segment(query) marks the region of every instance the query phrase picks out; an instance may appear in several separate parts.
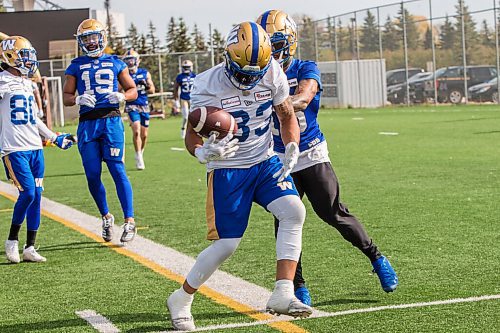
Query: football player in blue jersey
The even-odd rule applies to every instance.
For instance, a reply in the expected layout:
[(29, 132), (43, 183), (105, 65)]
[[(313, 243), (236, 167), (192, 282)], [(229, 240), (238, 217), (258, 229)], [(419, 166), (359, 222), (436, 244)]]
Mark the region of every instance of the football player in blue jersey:
[(155, 87), (150, 74), (145, 68), (140, 68), (140, 55), (134, 50), (130, 48), (123, 57), (123, 61), (128, 65), (129, 72), (136, 85), (138, 93), (138, 98), (133, 101), (127, 101), (125, 109), (125, 112), (128, 113), (133, 134), (133, 140), (135, 151), (136, 168), (139, 170), (145, 169), (145, 165), (143, 155), (148, 135), (149, 121), (150, 118), (148, 104), (148, 94), (153, 94), (155, 91)]
[[(114, 181), (121, 206), (123, 211), (125, 221), (120, 241), (124, 243), (132, 240), (136, 233), (134, 217), (132, 187), (126, 174), (123, 160), (124, 146), (124, 129), (119, 108), (120, 103), (126, 101), (134, 101), (137, 97), (137, 90), (134, 82), (130, 75), (126, 64), (116, 56), (103, 54), (107, 44), (106, 28), (98, 21), (93, 19), (86, 19), (78, 26), (76, 38), (84, 55), (73, 59), (65, 73), (66, 77), (64, 88), (64, 102), (65, 106), (79, 105), (78, 146), (90, 192), (102, 216), (102, 238), (108, 242), (112, 240), (113, 234), (114, 217), (109, 211), (106, 198), (106, 191), (101, 180), (102, 162), (106, 162), (109, 171)], [(119, 85), (123, 88), (124, 93), (119, 92)]]
[(190, 96), (193, 85), (194, 79), (196, 75), (193, 71), (193, 63), (189, 60), (184, 60), (181, 66), (183, 71), (177, 75), (176, 80), (174, 84), (174, 89), (173, 93), (175, 106), (181, 109), (182, 117), (183, 117), (181, 131), (181, 137), (185, 139), (186, 131), (186, 127), (189, 111), (191, 104), (191, 98)]
[(45, 262), (46, 258), (40, 255), (35, 248), (35, 241), (40, 224), (41, 210), (41, 197), (43, 189), (44, 165), (43, 147), (40, 135), (51, 141), (60, 148), (65, 149), (70, 148), (74, 140), (70, 134), (57, 135), (50, 130), (46, 126), (38, 117), (38, 109), (35, 99), (31, 78), (37, 71), (38, 63), (35, 50), (26, 38), (19, 36), (11, 36), (1, 42), (0, 51), (0, 143), (2, 160), (8, 177), (19, 190), (19, 196), (14, 206), (9, 235), (5, 243), (6, 259), (12, 263), (20, 263), (18, 243), (18, 237), (20, 229), (25, 219), (27, 223), (27, 240), (23, 252), (23, 260), (31, 262)]
[[(369, 259), (380, 280), (383, 291), (390, 292), (394, 291), (398, 284), (398, 278), (386, 257), (382, 255), (357, 218), (349, 212), (347, 208), (340, 200), (339, 183), (331, 164), (326, 142), (317, 122), (317, 117), (320, 106), (320, 97), (322, 89), (320, 73), (316, 63), (293, 58), (297, 45), (297, 31), (296, 25), (292, 18), (284, 12), (276, 10), (269, 10), (262, 14), (257, 21), (271, 37), (274, 58), (280, 62), (287, 76), (290, 87), (290, 93), (295, 112), (300, 125), (300, 154), (298, 162), (291, 173), (300, 196), (306, 195), (317, 215), (324, 221), (338, 230), (345, 239), (364, 253)], [(302, 274), (301, 260), (299, 260), (294, 281), (296, 296), (306, 304), (311, 304), (311, 299)], [(283, 143), (279, 134), (279, 119), (273, 115), (274, 125), (273, 131), (274, 149), (282, 159), (285, 151)], [(275, 220), (276, 233), (280, 222)]]

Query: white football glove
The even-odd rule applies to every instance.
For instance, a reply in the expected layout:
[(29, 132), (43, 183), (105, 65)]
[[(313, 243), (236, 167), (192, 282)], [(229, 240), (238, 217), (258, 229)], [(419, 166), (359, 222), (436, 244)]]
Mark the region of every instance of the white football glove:
[(125, 96), (123, 93), (117, 92), (112, 92), (107, 95), (106, 96), (111, 104), (118, 104), (124, 101), (125, 101)]
[(86, 106), (91, 107), (89, 108), (94, 108), (96, 103), (96, 97), (93, 95), (87, 94), (85, 93), (76, 97), (75, 102), (77, 105)]
[(235, 138), (236, 139), (231, 140), (234, 136), (230, 133), (224, 138), (216, 143), (216, 135), (214, 134), (209, 137), (202, 146), (195, 149), (195, 155), (198, 159), (200, 163), (204, 164), (210, 161), (221, 160), (233, 157), (239, 148), (238, 144), (239, 140)]
[(273, 175), (273, 179), (278, 177), (278, 182), (282, 182), (285, 178), (289, 176), (291, 172), (297, 163), (299, 156), (300, 151), (297, 142), (289, 142), (285, 148), (285, 154), (282, 168), (277, 172)]

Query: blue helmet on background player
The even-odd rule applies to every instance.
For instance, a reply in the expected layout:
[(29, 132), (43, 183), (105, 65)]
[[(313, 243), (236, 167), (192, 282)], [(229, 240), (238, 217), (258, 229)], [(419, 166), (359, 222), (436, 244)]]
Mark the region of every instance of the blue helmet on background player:
[(183, 73), (188, 74), (192, 72), (193, 70), (193, 64), (191, 60), (184, 60), (181, 65), (182, 71)]
[(105, 26), (98, 21), (94, 19), (87, 19), (82, 21), (78, 27), (77, 32), (75, 36), (79, 45), (79, 46), (84, 54), (90, 57), (99, 57), (105, 49), (107, 45), (107, 37), (106, 30)]
[(271, 45), (269, 36), (261, 26), (253, 22), (244, 22), (235, 26), (228, 35), (224, 53), (226, 74), (232, 83), (237, 89), (244, 90), (249, 90), (256, 86), (268, 70), (271, 60)]
[(264, 13), (257, 19), (257, 23), (263, 27), (269, 35), (271, 40), (273, 56), (280, 64), (285, 67), (289, 65), (296, 51), (297, 45), (297, 26), (291, 16), (280, 10), (269, 10)]

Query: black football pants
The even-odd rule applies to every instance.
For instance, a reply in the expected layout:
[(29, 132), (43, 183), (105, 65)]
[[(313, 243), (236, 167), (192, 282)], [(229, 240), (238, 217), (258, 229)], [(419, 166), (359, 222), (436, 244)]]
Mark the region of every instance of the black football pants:
[[(326, 162), (317, 164), (305, 169), (291, 174), (293, 178), (295, 185), (301, 198), (306, 195), (318, 217), (339, 231), (343, 237), (353, 245), (362, 251), (372, 262), (378, 259), (381, 255), (376, 246), (369, 237), (363, 226), (354, 215), (350, 214), (347, 207), (340, 202), (339, 183), (330, 162)], [(294, 285), (296, 289), (305, 283), (302, 273), (301, 257), (299, 259), (296, 272), (294, 279)], [(276, 237), (279, 225), (279, 221), (275, 217), (275, 235)]]

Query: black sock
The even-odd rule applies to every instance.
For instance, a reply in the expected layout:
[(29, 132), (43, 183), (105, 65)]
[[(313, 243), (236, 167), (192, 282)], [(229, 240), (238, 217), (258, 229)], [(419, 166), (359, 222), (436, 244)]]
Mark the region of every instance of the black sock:
[(26, 248), (30, 247), (35, 245), (36, 235), (37, 235), (37, 231), (28, 230), (27, 233), (27, 237)]
[(8, 239), (9, 240), (13, 241), (14, 240), (18, 240), (19, 230), (20, 232), (21, 226), (22, 225), (12, 224), (11, 225), (9, 234)]

